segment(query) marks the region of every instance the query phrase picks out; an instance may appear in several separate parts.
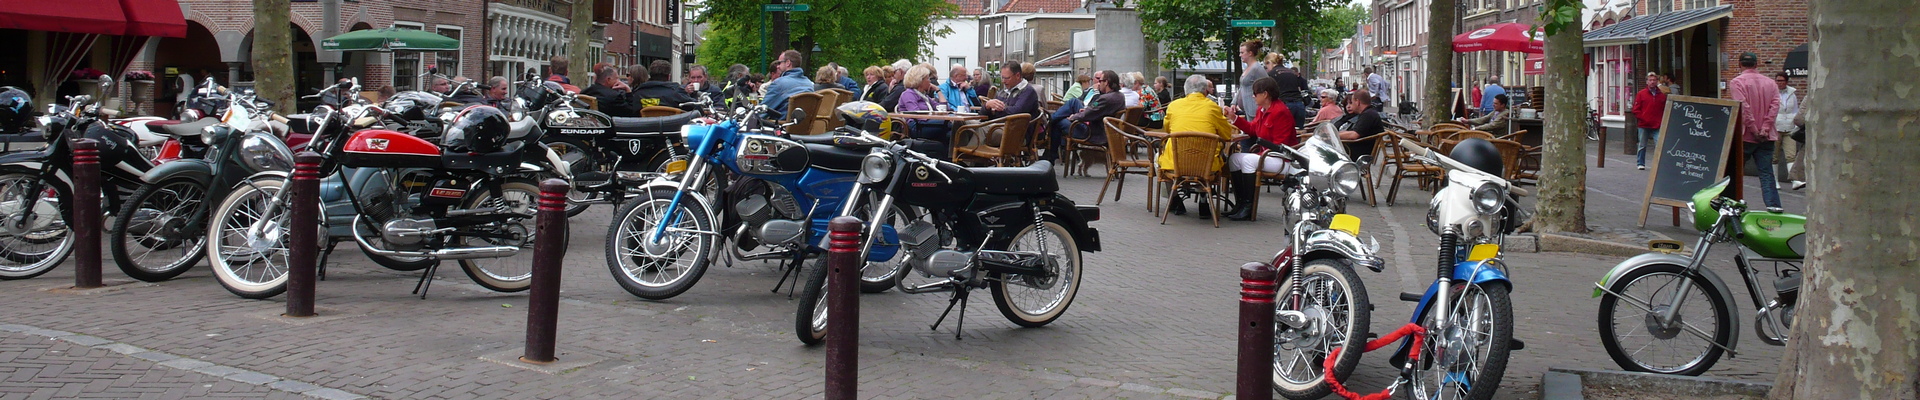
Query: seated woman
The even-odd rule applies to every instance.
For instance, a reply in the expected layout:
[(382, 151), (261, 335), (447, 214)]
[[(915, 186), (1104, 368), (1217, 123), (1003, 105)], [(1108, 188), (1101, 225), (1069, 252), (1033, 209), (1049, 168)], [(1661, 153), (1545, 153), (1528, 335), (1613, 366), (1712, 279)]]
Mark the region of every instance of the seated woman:
[[(935, 95), (936, 88), (929, 79), (935, 73), (932, 68), (924, 66), (914, 66), (909, 68), (901, 84), (906, 88), (899, 97), (895, 112), (933, 111), (941, 105), (939, 96)], [(952, 127), (944, 121), (934, 120), (918, 120), (909, 118), (908, 137), (916, 139), (920, 139), (939, 143), (943, 147), (947, 146)], [(936, 153), (932, 152), (926, 153), (937, 156), (949, 154), (943, 150)]]
[[(1229, 174), (1235, 206), (1227, 215), (1230, 220), (1248, 220), (1252, 218), (1250, 205), (1257, 194), (1254, 187), (1258, 172), (1279, 173), (1285, 167), (1283, 159), (1267, 158), (1262, 162), (1262, 154), (1266, 153), (1271, 145), (1295, 146), (1298, 140), (1295, 125), (1296, 121), (1288, 106), (1279, 100), (1281, 91), (1278, 82), (1270, 77), (1263, 77), (1253, 82), (1251, 94), (1258, 109), (1253, 120), (1235, 117), (1234, 126), (1253, 137), (1243, 142), (1243, 152), (1230, 155), (1228, 162), (1232, 169)], [(1226, 111), (1227, 115), (1234, 115), (1238, 105)]]
[(1338, 101), (1339, 93), (1333, 89), (1323, 89), (1318, 93), (1318, 98), (1320, 102), (1320, 107), (1312, 122), (1319, 122), (1334, 121), (1345, 115), (1345, 112)]

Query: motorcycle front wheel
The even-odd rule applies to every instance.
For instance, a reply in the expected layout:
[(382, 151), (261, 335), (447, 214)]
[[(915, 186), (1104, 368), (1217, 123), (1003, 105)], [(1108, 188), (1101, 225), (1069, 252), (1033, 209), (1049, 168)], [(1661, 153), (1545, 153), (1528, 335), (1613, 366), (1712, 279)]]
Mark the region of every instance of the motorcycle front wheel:
[(1370, 327), (1370, 306), (1364, 285), (1348, 263), (1330, 259), (1316, 259), (1302, 264), (1299, 296), (1293, 294), (1295, 283), (1289, 274), (1283, 274), (1277, 291), (1276, 311), (1298, 311), (1306, 314), (1308, 326), (1302, 329), (1284, 329), (1280, 323), (1275, 324), (1275, 352), (1272, 378), (1275, 391), (1290, 399), (1318, 399), (1331, 393), (1331, 386), (1325, 382), (1325, 360), (1333, 349), (1342, 349), (1333, 371), (1337, 380), (1346, 381), (1362, 356)]
[[(518, 292), (530, 288), (534, 255), (535, 221), (532, 217), (502, 222), (487, 229), (509, 238), (487, 238), (456, 235), (450, 237), (449, 242), (455, 247), (514, 246), (520, 249), (515, 255), (510, 257), (458, 260), (463, 270), (476, 284), (497, 292)], [(502, 183), (498, 197), (485, 190), (475, 190), (463, 208), (504, 207), (511, 213), (534, 214), (540, 193), (538, 187), (529, 179), (516, 179)]]
[[(657, 188), (627, 200), (615, 213), (606, 238), (606, 259), (610, 271), (622, 288), (637, 297), (653, 300), (673, 298), (691, 288), (707, 270), (714, 252), (718, 250), (718, 235), (709, 210), (689, 192), (676, 207), (671, 207), (676, 191), (668, 188)], [(655, 238), (655, 228), (671, 218), (676, 220)]]
[(827, 328), (828, 304), (826, 282), (828, 273), (824, 256), (812, 262), (813, 266), (807, 276), (797, 305), (795, 321), (795, 335), (805, 346), (814, 346), (823, 342)]
[[(50, 182), (34, 185), (39, 179), (37, 172), (9, 169), (0, 172), (0, 280), (28, 279), (44, 274), (62, 262), (72, 251), (74, 239), (62, 208), (66, 207), (65, 200), (72, 197), (65, 187)], [(30, 199), (33, 205), (27, 206)]]
[(117, 267), (129, 276), (147, 282), (158, 282), (171, 279), (187, 271), (205, 255), (204, 248), (207, 236), (201, 231), (184, 231), (192, 222), (191, 217), (206, 207), (207, 185), (191, 178), (175, 178), (153, 184), (144, 185), (133, 193), (114, 219), (112, 227), (108, 230), (110, 251)]
[[(1710, 369), (1725, 351), (1715, 343), (1731, 343), (1734, 323), (1727, 299), (1714, 295), (1710, 284), (1697, 275), (1689, 274), (1683, 266), (1666, 264), (1649, 266), (1626, 273), (1613, 281), (1599, 303), (1598, 322), (1600, 338), (1609, 355), (1623, 370), (1641, 372), (1697, 376)], [(1660, 315), (1672, 310), (1672, 319), (1663, 324)], [(1674, 310), (1676, 293), (1680, 294), (1680, 309)]]
[[(867, 238), (870, 251), (880, 246), (892, 246), (895, 252), (893, 257), (883, 261), (868, 261), (863, 264), (860, 286), (861, 293), (881, 293), (893, 288), (909, 268), (907, 262), (909, 256), (897, 236), (891, 243), (880, 233)], [(918, 208), (909, 206), (905, 207), (895, 204), (890, 205), (886, 220), (882, 223), (897, 230), (905, 227), (907, 223), (918, 220), (921, 214)], [(863, 220), (872, 221), (870, 210), (877, 206), (877, 200), (860, 206), (856, 214), (864, 216)]]
[(1027, 251), (1043, 253), (1045, 265), (1053, 276), (999, 275), (989, 286), (997, 307), (1008, 320), (1023, 327), (1039, 327), (1053, 322), (1069, 307), (1077, 294), (1082, 275), (1081, 255), (1076, 240), (1058, 217), (1047, 215), (1039, 226), (1029, 225), (1015, 236), (1007, 251)]
[[(1499, 284), (1486, 285), (1459, 283), (1450, 288), (1450, 310), (1429, 310), (1420, 324), (1428, 330), (1416, 369), (1413, 390), (1419, 391), (1414, 397), (1437, 400), (1452, 399), (1490, 399), (1497, 390), (1504, 374), (1511, 343), (1513, 324), (1511, 303), (1507, 287)], [(1448, 321), (1448, 327), (1442, 331), (1434, 328), (1442, 317)]]
[(230, 292), (243, 298), (260, 299), (274, 297), (285, 291), (289, 255), (286, 241), (289, 231), (290, 211), (284, 201), (274, 205), (274, 197), (285, 188), (285, 179), (270, 177), (242, 183), (219, 203), (212, 215), (207, 234), (207, 258), (219, 283)]

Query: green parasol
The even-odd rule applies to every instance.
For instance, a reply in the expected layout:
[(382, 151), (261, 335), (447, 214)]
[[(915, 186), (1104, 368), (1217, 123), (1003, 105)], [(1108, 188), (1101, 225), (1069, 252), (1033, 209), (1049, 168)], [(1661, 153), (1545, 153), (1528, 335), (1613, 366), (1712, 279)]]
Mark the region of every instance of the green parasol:
[(397, 50), (420, 51), (449, 51), (458, 50), (460, 46), (459, 40), (424, 31), (391, 27), (379, 29), (354, 31), (329, 38), (321, 42), (322, 49), (337, 51), (390, 51)]

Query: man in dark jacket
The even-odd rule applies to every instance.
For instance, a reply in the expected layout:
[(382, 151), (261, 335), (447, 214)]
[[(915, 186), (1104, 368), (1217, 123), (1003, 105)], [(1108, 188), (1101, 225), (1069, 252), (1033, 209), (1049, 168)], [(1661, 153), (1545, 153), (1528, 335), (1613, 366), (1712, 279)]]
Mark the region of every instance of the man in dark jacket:
[(595, 83), (580, 93), (596, 98), (598, 110), (611, 116), (622, 117), (636, 117), (638, 107), (632, 106), (630, 89), (627, 84), (621, 81), (621, 75), (616, 67), (604, 66), (596, 72)]
[(1309, 113), (1305, 101), (1305, 95), (1312, 92), (1308, 87), (1308, 81), (1300, 75), (1294, 69), (1280, 66), (1274, 66), (1269, 71), (1271, 76), (1279, 85), (1280, 91), (1279, 98), (1275, 99), (1285, 105), (1296, 119), (1295, 126), (1303, 126), (1310, 120), (1314, 113)]
[(655, 106), (678, 107), (682, 104), (694, 101), (679, 84), (671, 81), (671, 64), (664, 60), (656, 60), (646, 68), (648, 73), (647, 81), (633, 88), (632, 97), (636, 108), (642, 108)]
[(1093, 101), (1078, 112), (1067, 117), (1053, 122), (1049, 130), (1051, 146), (1047, 154), (1042, 156), (1043, 160), (1056, 160), (1065, 143), (1064, 136), (1070, 134), (1073, 138), (1086, 140), (1093, 144), (1106, 144), (1105, 135), (1093, 135), (1097, 125), (1105, 117), (1119, 115), (1126, 107), (1125, 98), (1117, 89), (1119, 79), (1117, 73), (1111, 70), (1104, 70), (1095, 74), (1093, 80), (1093, 90), (1098, 92)]
[[(720, 85), (715, 84), (712, 80), (706, 67), (701, 65), (694, 65), (689, 68), (686, 84), (683, 87), (690, 97), (697, 98), (697, 92), (704, 92), (712, 101), (720, 101), (723, 97)], [(699, 86), (696, 91), (695, 86)]]
[(1037, 92), (1024, 78), (1017, 63), (1002, 63), (1000, 70), (1002, 81), (1007, 89), (1007, 94), (999, 98), (987, 100), (984, 105), (987, 114), (990, 118), (995, 119), (1018, 113), (1025, 113), (1038, 117), (1040, 112)]

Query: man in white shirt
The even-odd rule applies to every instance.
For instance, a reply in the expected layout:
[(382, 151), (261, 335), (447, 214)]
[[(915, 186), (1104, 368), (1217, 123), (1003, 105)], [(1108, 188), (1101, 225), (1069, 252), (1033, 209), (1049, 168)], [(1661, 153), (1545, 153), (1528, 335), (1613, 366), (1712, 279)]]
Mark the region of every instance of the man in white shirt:
[(1390, 105), (1394, 104), (1388, 82), (1384, 77), (1377, 73), (1376, 67), (1368, 66), (1365, 71), (1368, 75), (1366, 85), (1369, 92), (1377, 97), (1381, 104), (1386, 105)]
[[(1788, 74), (1783, 71), (1776, 74), (1774, 81), (1778, 85), (1780, 106), (1775, 119), (1775, 129), (1783, 139), (1790, 138), (1792, 133), (1799, 127), (1793, 123), (1800, 110), (1800, 101), (1797, 95), (1797, 89), (1789, 85)], [(1805, 185), (1794, 173), (1798, 166), (1797, 162), (1804, 144), (1794, 141), (1783, 140), (1783, 157), (1787, 174), (1780, 176), (1791, 181), (1792, 186), (1796, 189)]]

